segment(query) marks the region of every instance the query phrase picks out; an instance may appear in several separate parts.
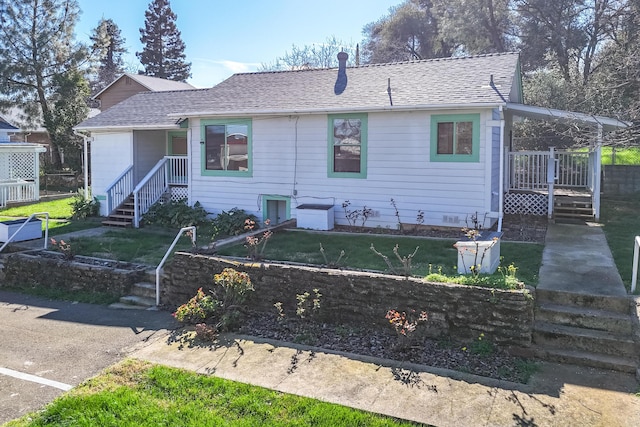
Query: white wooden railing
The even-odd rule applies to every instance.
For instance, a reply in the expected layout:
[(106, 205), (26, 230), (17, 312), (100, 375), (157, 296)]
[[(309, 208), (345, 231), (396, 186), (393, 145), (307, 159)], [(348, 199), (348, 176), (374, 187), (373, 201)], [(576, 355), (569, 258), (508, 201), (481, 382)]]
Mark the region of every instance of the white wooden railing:
[(519, 151), (521, 152), (509, 152), (509, 170), (510, 174), (509, 185), (509, 190), (539, 190), (547, 188), (547, 168), (549, 156), (549, 152)]
[(8, 202), (22, 202), (38, 200), (38, 191), (36, 183), (31, 181), (23, 181), (22, 180), (15, 182), (0, 182), (0, 207), (5, 207)]
[(123, 202), (130, 195), (133, 190), (133, 165), (131, 165), (106, 188), (106, 212), (109, 214)]
[(170, 185), (188, 185), (188, 162), (186, 156), (166, 156), (165, 158), (168, 162), (168, 177)]
[(591, 153), (587, 152), (563, 151), (555, 151), (556, 165), (556, 185), (560, 187), (585, 188), (589, 187), (591, 169), (589, 160)]
[(169, 173), (168, 160), (163, 157), (133, 190), (134, 202), (134, 227), (138, 229), (141, 218), (150, 208), (153, 204), (157, 202), (160, 198), (169, 188)]
[(556, 187), (575, 188), (593, 188), (594, 181), (593, 177), (595, 152), (584, 152), (551, 150), (542, 152), (532, 151), (509, 152), (509, 190), (547, 190), (549, 185), (548, 174), (549, 159), (553, 156), (554, 178), (553, 182)]

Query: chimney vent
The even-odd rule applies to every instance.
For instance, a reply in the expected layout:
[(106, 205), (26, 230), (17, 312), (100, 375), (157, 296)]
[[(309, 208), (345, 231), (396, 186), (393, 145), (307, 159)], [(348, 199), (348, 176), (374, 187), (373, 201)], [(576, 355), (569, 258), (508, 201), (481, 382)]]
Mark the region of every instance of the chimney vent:
[(348, 81), (346, 71), (346, 63), (348, 59), (348, 53), (341, 51), (337, 56), (339, 63), (338, 74), (336, 82), (334, 86), (334, 94), (339, 95), (343, 93), (347, 86)]

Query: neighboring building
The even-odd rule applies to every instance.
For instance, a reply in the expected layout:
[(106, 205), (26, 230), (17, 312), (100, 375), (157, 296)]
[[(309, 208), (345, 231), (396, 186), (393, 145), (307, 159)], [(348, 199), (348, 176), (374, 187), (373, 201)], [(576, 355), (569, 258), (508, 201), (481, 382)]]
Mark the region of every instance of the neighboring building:
[(103, 111), (124, 100), (138, 93), (145, 92), (158, 92), (178, 90), (194, 89), (193, 85), (183, 82), (179, 82), (142, 75), (126, 73), (119, 77), (92, 98), (100, 103), (99, 109)]
[(19, 130), (16, 126), (14, 126), (1, 115), (0, 116), (0, 143), (10, 142), (10, 135), (14, 133)]
[[(277, 223), (297, 216), (296, 208), (303, 204), (330, 205), (337, 224), (347, 224), (342, 205), (349, 200), (349, 210), (370, 209), (366, 226), (396, 228), (398, 221), (390, 200), (394, 198), (403, 223), (415, 223), (418, 211), (424, 211), (424, 225), (462, 227), (473, 213), (485, 219), (485, 227), (500, 222), (507, 208), (537, 205), (538, 214), (547, 214), (547, 205), (553, 207), (554, 183), (546, 181), (556, 159), (561, 170), (566, 162), (547, 151), (526, 158), (509, 152), (513, 116), (570, 121), (597, 126), (604, 132), (626, 125), (618, 120), (523, 105), (519, 56), (512, 53), (370, 65), (346, 69), (344, 56), (340, 68), (236, 74), (211, 89), (138, 93), (76, 127), (91, 136), (92, 194), (102, 200), (102, 215), (110, 215), (130, 193), (136, 198), (135, 226), (146, 209), (168, 191), (175, 199), (185, 197), (191, 205), (198, 200), (211, 214), (237, 207)], [(579, 181), (572, 175), (571, 185), (578, 186), (593, 197), (592, 217), (599, 213), (599, 167), (591, 167)], [(594, 149), (578, 160), (599, 166), (599, 145), (594, 141)], [(126, 224), (121, 212), (112, 219)]]

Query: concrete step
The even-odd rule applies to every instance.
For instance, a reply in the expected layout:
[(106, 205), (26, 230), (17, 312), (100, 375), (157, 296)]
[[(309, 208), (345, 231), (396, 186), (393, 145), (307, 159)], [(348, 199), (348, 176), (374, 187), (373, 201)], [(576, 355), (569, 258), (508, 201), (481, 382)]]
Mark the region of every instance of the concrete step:
[(155, 306), (155, 299), (153, 298), (142, 297), (134, 295), (127, 296), (121, 297), (119, 301), (124, 304), (137, 305), (146, 308), (150, 308)]
[(602, 369), (606, 369), (635, 374), (638, 367), (638, 363), (636, 359), (632, 358), (620, 357), (602, 354), (599, 354), (577, 350), (572, 350), (564, 349), (536, 347), (534, 351), (535, 356), (541, 359), (549, 361), (583, 366), (587, 366)]
[(156, 287), (155, 284), (146, 282), (135, 283), (132, 287), (131, 292), (132, 296), (138, 296), (146, 298), (150, 298), (155, 300)]
[(631, 336), (633, 332), (633, 325), (630, 315), (621, 313), (575, 306), (571, 306), (548, 303), (540, 303), (535, 310), (535, 320), (543, 322), (609, 332), (616, 335)]
[(535, 321), (533, 331), (533, 342), (537, 345), (543, 348), (568, 349), (621, 357), (636, 358), (639, 352), (639, 347), (633, 339), (629, 336), (615, 335), (608, 332), (548, 323), (547, 322)]
[(620, 313), (629, 315), (631, 313), (632, 301), (629, 297), (624, 297), (597, 295), (583, 294), (571, 292), (548, 290), (536, 288), (536, 296), (537, 304), (550, 303), (562, 305), (574, 306)]
[(133, 223), (129, 221), (121, 221), (103, 220), (101, 224), (105, 226), (125, 227), (130, 227)]

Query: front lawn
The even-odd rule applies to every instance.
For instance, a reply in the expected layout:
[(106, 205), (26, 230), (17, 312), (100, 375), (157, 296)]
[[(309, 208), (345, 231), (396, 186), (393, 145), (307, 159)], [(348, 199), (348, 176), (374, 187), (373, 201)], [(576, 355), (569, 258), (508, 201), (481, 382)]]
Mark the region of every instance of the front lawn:
[[(384, 271), (389, 269), (384, 260), (370, 249), (371, 243), (380, 252), (388, 256), (395, 266), (399, 267), (400, 263), (393, 253), (394, 246), (398, 243), (400, 256), (406, 256), (412, 254), (417, 246), (420, 246), (412, 262), (413, 269), (412, 274), (418, 276), (425, 276), (431, 272), (438, 272), (440, 268), (444, 274), (455, 274), (457, 267), (457, 252), (453, 245), (455, 241), (451, 240), (431, 239), (400, 236), (366, 235), (347, 235), (335, 233), (313, 233), (298, 231), (287, 231), (274, 234), (268, 241), (263, 255), (264, 259), (324, 265), (336, 263), (343, 249), (345, 254), (340, 261), (339, 267)], [(501, 242), (502, 264), (506, 266), (512, 263), (518, 268), (517, 277), (529, 285), (536, 285), (541, 261), (543, 245), (527, 243)], [(241, 257), (248, 255), (243, 243), (219, 250), (220, 255), (237, 256)], [(320, 250), (320, 243), (324, 249), (326, 261)]]
[(31, 427), (55, 425), (64, 426), (210, 426), (226, 425), (237, 426), (279, 425), (318, 426), (407, 426), (416, 424), (338, 405), (200, 374), (135, 360), (127, 360), (111, 368), (58, 398), (42, 411), (30, 414), (8, 423), (6, 427)]

